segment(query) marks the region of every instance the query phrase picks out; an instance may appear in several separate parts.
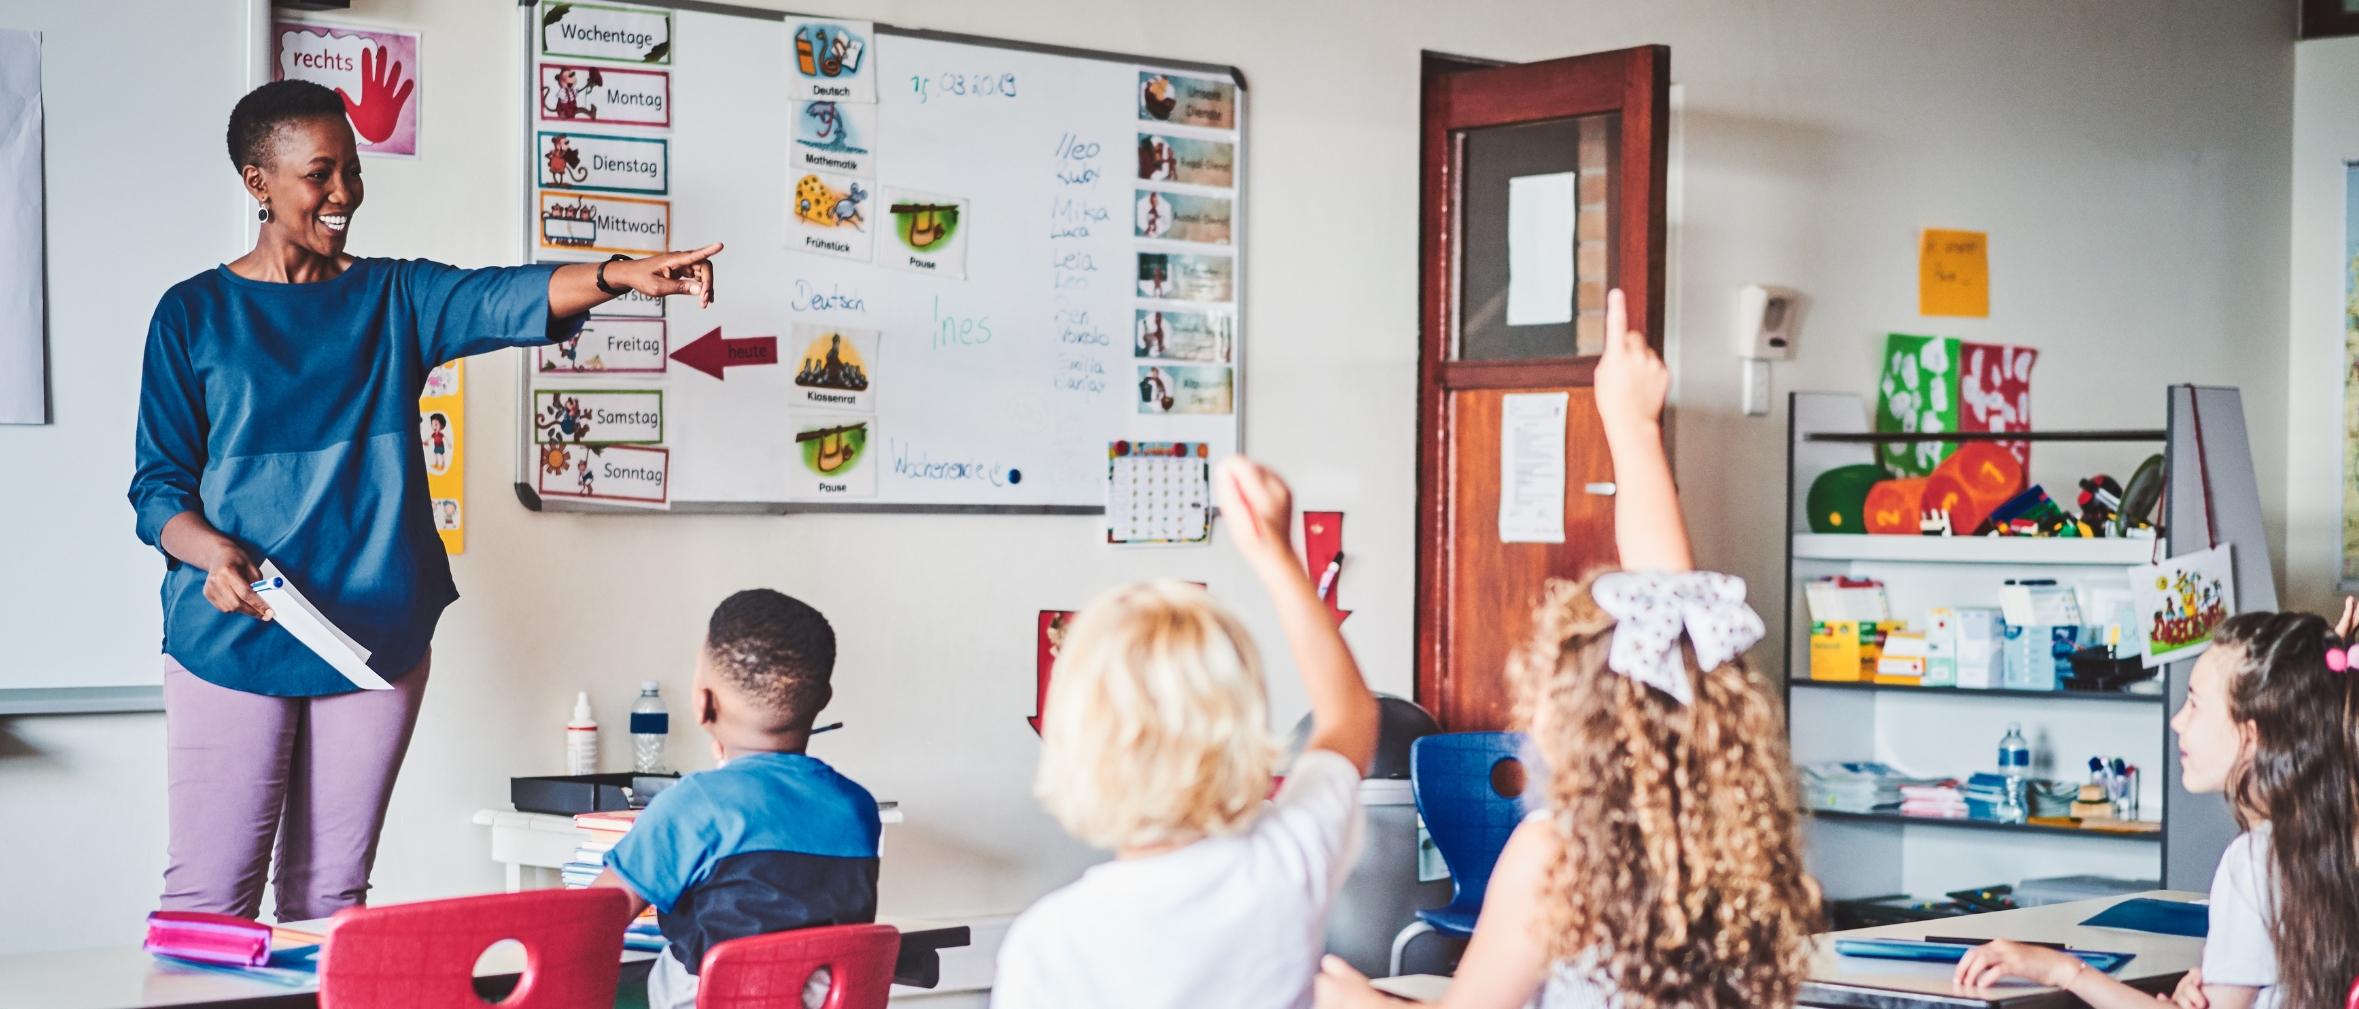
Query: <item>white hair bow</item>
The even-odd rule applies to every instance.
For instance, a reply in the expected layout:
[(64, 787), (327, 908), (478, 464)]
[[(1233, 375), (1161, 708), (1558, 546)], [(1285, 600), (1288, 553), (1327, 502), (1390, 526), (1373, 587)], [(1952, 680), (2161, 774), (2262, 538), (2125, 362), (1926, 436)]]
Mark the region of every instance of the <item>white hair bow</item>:
[(1713, 572), (1617, 572), (1598, 577), (1592, 584), (1593, 599), (1618, 621), (1607, 662), (1611, 670), (1661, 690), (1684, 705), (1692, 701), (1692, 685), (1678, 647), (1682, 631), (1692, 643), (1699, 668), (1709, 670), (1731, 661), (1761, 640), (1766, 632), (1761, 618), (1745, 603), (1745, 583), (1739, 577)]

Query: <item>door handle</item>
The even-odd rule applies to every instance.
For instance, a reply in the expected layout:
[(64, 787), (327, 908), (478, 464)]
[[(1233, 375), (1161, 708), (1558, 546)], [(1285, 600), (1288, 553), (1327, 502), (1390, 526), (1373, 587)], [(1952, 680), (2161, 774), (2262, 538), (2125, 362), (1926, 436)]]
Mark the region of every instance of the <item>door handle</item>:
[(1618, 489), (1616, 483), (1608, 481), (1609, 482), (1595, 482), (1584, 484), (1584, 493), (1595, 496), (1610, 497), (1615, 496)]

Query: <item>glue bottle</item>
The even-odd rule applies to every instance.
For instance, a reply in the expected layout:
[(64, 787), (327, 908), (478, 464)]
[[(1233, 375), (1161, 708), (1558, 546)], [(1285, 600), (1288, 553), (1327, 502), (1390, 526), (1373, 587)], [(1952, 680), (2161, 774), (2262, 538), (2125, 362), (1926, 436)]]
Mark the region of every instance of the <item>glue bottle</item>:
[(599, 748), (598, 724), (593, 717), (588, 694), (584, 691), (577, 694), (571, 721), (566, 726), (566, 753), (567, 773), (571, 775), (596, 774)]

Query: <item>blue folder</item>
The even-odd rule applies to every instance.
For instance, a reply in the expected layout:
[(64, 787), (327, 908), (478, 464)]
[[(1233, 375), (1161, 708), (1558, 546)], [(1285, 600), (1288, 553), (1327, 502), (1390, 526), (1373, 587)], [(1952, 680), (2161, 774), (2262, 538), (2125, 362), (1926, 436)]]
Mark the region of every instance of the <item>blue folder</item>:
[[(1834, 944), (1837, 953), (1843, 956), (1924, 962), (1955, 963), (1961, 960), (1973, 946), (1966, 944), (1897, 939), (1837, 939)], [(2102, 972), (2112, 973), (2133, 960), (2135, 954), (2077, 949), (2065, 949), (2069, 953)]]
[(2203, 939), (2208, 934), (2208, 907), (2200, 904), (2145, 898), (2133, 898), (2116, 904), (2080, 923), (2087, 926), (2114, 928)]

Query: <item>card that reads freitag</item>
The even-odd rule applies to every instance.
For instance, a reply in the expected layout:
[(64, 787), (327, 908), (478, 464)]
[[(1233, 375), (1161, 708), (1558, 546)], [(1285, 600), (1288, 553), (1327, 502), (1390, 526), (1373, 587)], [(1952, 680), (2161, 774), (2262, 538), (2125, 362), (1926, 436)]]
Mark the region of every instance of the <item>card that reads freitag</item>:
[(586, 376), (660, 374), (668, 370), (669, 351), (666, 323), (660, 319), (590, 316), (576, 337), (535, 349), (536, 372)]
[(625, 444), (660, 444), (664, 439), (663, 393), (659, 390), (620, 390), (577, 388), (536, 388), (533, 393), (533, 421), (536, 444), (572, 444), (598, 446)]
[(668, 143), (661, 138), (629, 137), (543, 130), (538, 133), (537, 184), (544, 188), (663, 196), (668, 190)]
[(537, 448), (540, 457), (536, 466), (536, 490), (545, 497), (590, 501), (638, 507), (668, 507), (668, 448), (625, 445), (594, 446), (582, 445), (547, 445)]

